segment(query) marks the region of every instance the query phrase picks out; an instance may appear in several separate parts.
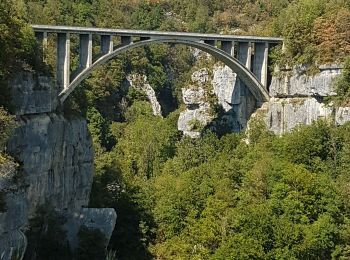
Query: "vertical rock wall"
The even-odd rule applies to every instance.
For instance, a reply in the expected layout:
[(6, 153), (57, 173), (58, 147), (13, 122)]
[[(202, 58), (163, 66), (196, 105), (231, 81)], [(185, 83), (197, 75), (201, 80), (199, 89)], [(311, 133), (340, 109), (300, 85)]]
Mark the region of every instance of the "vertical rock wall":
[[(350, 120), (350, 108), (346, 107), (334, 108), (324, 102), (325, 98), (336, 94), (333, 89), (333, 81), (341, 72), (341, 66), (335, 65), (324, 65), (319, 67), (320, 71), (317, 75), (310, 76), (305, 73), (305, 68), (299, 66), (289, 70), (280, 71), (278, 77), (273, 77), (269, 87), (270, 101), (265, 103), (262, 108), (257, 110), (257, 105), (253, 96), (237, 77), (237, 75), (229, 68), (219, 63), (213, 66), (201, 69), (193, 73), (192, 78), (192, 85), (186, 86), (182, 89), (183, 99), (187, 109), (181, 113), (178, 123), (178, 129), (182, 131), (186, 135), (193, 137), (199, 137), (201, 129), (209, 126), (218, 132), (238, 132), (245, 129), (251, 116), (261, 116), (265, 119), (268, 129), (278, 134), (290, 131), (299, 125), (304, 124), (310, 124), (314, 121), (321, 119), (335, 120), (335, 124), (343, 124)], [(221, 107), (222, 113), (216, 118), (208, 112), (213, 104), (206, 101), (209, 92), (214, 95), (217, 100), (217, 104)], [(193, 129), (193, 122), (197, 121), (203, 126), (199, 129)], [(204, 83), (211, 88), (202, 88)]]
[(116, 221), (116, 214), (114, 209), (87, 209), (93, 178), (93, 155), (92, 142), (85, 119), (79, 118), (68, 118), (59, 113), (54, 112), (57, 102), (50, 79), (44, 76), (35, 76), (29, 72), (18, 75), (13, 84), (14, 103), (17, 110), (19, 126), (8, 143), (7, 152), (15, 158), (20, 165), (11, 178), (0, 177), (0, 188), (6, 193), (7, 212), (0, 213), (0, 259), (10, 259), (16, 249), (24, 248), (26, 242), (23, 233), (28, 227), (28, 219), (34, 215), (38, 206), (48, 203), (54, 206), (57, 211), (67, 217), (67, 224), (68, 238), (72, 245), (76, 245), (76, 237), (80, 226), (84, 224), (92, 228), (99, 228), (109, 240)]
[(257, 111), (265, 120), (267, 125), (270, 130), (277, 134), (281, 134), (290, 131), (299, 125), (308, 125), (317, 120), (322, 119), (334, 120), (336, 124), (343, 124), (350, 120), (350, 112), (349, 108), (335, 108), (330, 105), (325, 104), (324, 98), (336, 94), (333, 89), (333, 83), (335, 78), (341, 74), (341, 67), (336, 65), (320, 66), (320, 71), (318, 74), (311, 76), (306, 75), (303, 67), (296, 67), (291, 70), (281, 72), (278, 77), (273, 77), (270, 87), (270, 92), (271, 100), (264, 105), (264, 109)]
[[(178, 129), (188, 136), (193, 138), (200, 136), (201, 129), (208, 127), (219, 133), (232, 132), (238, 132), (246, 128), (248, 120), (256, 108), (256, 102), (254, 97), (246, 86), (238, 79), (236, 74), (228, 67), (221, 63), (217, 63), (212, 67), (199, 69), (192, 74), (191, 81), (192, 84), (185, 86), (182, 90), (183, 101), (186, 106), (185, 110), (181, 112), (178, 123)], [(214, 106), (220, 107), (220, 112), (216, 111), (213, 113)], [(197, 127), (198, 123), (201, 127)]]

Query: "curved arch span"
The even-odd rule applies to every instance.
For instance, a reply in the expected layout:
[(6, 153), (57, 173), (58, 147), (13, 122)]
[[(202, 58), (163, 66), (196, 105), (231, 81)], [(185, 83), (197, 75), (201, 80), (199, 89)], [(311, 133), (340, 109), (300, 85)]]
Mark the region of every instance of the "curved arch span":
[(70, 84), (68, 88), (62, 91), (59, 96), (62, 103), (82, 81), (89, 76), (96, 67), (107, 62), (119, 54), (127, 51), (132, 49), (144, 46), (155, 43), (169, 43), (182, 44), (199, 49), (215, 57), (233, 70), (246, 85), (257, 100), (259, 102), (264, 102), (269, 100), (269, 95), (267, 91), (251, 71), (249, 70), (236, 59), (224, 51), (213, 46), (200, 42), (192, 41), (188, 40), (170, 39), (149, 39), (151, 40), (146, 40), (129, 44), (129, 45), (120, 46), (110, 53), (106, 54), (95, 61), (91, 66), (86, 68), (79, 73)]

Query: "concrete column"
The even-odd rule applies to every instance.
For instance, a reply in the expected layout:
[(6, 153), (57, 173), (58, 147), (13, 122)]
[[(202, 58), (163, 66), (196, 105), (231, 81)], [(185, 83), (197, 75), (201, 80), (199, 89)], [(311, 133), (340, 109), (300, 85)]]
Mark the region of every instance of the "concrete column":
[(214, 47), (216, 46), (216, 41), (214, 40), (204, 40), (204, 43), (210, 45)]
[(250, 70), (252, 69), (251, 63), (252, 55), (252, 43), (250, 42), (249, 41), (248, 46), (247, 59), (246, 63), (246, 67)]
[(46, 51), (48, 46), (48, 35), (46, 31), (44, 32), (43, 33), (43, 43), (42, 41), (43, 46), (43, 50)]
[(233, 57), (234, 57), (234, 42), (230, 41), (221, 41), (221, 49), (229, 54)]
[(37, 40), (40, 44), (42, 44), (44, 36), (44, 32), (35, 32), (35, 36)]
[(267, 42), (265, 43), (264, 54), (264, 60), (262, 68), (261, 81), (262, 84), (267, 88), (268, 88), (267, 83), (268, 85), (268, 65), (269, 47), (269, 43)]
[(102, 54), (104, 54), (111, 53), (113, 50), (113, 42), (112, 35), (101, 35), (101, 50)]
[(45, 62), (45, 58), (48, 45), (48, 35), (46, 31), (44, 32), (35, 32), (35, 36), (42, 48), (43, 55), (43, 59)]
[(132, 43), (132, 37), (130, 36), (121, 36), (121, 44), (123, 45), (127, 45)]
[(92, 34), (80, 34), (80, 40), (79, 59), (79, 67), (82, 68), (87, 68), (91, 66), (92, 62)]
[(48, 44), (48, 36), (47, 32), (44, 32), (43, 35), (43, 59), (46, 63), (47, 58)]
[(57, 84), (60, 91), (67, 89), (69, 85), (70, 69), (70, 40), (69, 33), (58, 33), (57, 36)]
[[(252, 45), (251, 42), (238, 42), (237, 49), (237, 59), (245, 66), (250, 70), (251, 70)], [(243, 82), (239, 79), (235, 85), (233, 101), (234, 104), (240, 104), (243, 109), (242, 111), (244, 111), (246, 98), (245, 99), (247, 88)]]
[(36, 31), (35, 36), (38, 41), (40, 45), (42, 45), (43, 50), (45, 50), (47, 48), (48, 40), (48, 35), (46, 31), (44, 32), (37, 32)]
[(239, 42), (238, 45), (237, 55), (237, 59), (250, 70), (251, 68), (251, 61), (252, 51), (252, 47), (250, 42)]
[(255, 49), (254, 58), (253, 71), (254, 75), (259, 79), (261, 83), (265, 86), (267, 85), (267, 81), (268, 63), (268, 50), (269, 46), (267, 42), (262, 42), (264, 43), (255, 43)]

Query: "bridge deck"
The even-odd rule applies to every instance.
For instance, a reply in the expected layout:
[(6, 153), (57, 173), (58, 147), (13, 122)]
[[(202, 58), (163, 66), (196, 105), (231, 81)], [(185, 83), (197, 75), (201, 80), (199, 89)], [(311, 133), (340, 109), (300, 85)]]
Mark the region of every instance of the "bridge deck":
[(64, 26), (40, 25), (32, 25), (34, 31), (39, 32), (65, 33), (82, 34), (88, 34), (113, 35), (124, 36), (161, 38), (166, 37), (166, 38), (173, 37), (173, 38), (186, 40), (186, 39), (209, 40), (229, 41), (250, 42), (261, 42), (276, 43), (280, 43), (284, 40), (282, 38), (270, 37), (244, 36), (231, 35), (215, 34), (191, 33), (185, 32), (176, 32), (154, 31), (139, 30), (119, 29), (110, 29), (102, 28), (86, 27)]

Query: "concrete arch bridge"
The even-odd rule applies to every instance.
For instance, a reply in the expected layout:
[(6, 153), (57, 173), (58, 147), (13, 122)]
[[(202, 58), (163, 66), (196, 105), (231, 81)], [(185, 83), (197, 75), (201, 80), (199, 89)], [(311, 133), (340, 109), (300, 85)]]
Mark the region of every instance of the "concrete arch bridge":
[[(215, 57), (233, 70), (248, 88), (259, 104), (269, 100), (269, 96), (267, 88), (270, 76), (268, 55), (272, 47), (283, 42), (282, 38), (225, 35), (217, 34), (207, 34), (176, 32), (167, 32), (136, 30), (114, 29), (62, 26), (38, 25), (32, 25), (37, 38), (46, 49), (49, 34), (54, 34), (57, 40), (56, 49), (57, 56), (56, 75), (57, 85), (60, 91), (59, 98), (62, 103), (86, 77), (87, 78), (96, 67), (107, 62), (122, 53), (135, 48), (158, 43), (167, 43), (182, 44), (199, 49)], [(79, 65), (76, 71), (70, 73), (70, 35), (79, 35)], [(100, 53), (95, 57), (93, 57), (93, 35), (99, 35)], [(117, 41), (118, 45), (113, 44)]]

